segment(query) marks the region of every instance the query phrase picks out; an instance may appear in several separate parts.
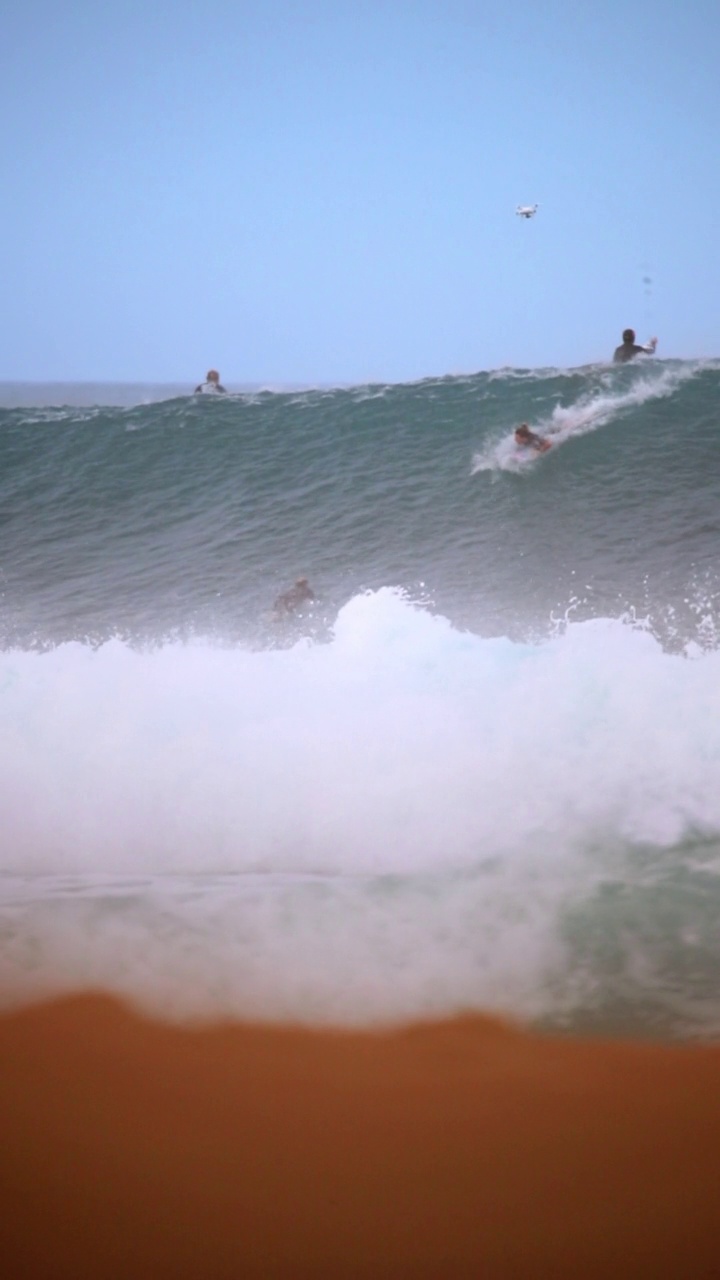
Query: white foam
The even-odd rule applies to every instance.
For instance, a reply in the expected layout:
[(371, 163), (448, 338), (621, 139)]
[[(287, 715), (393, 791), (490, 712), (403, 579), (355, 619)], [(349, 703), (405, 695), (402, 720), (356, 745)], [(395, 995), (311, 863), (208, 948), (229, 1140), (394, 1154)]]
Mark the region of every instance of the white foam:
[(197, 642), (138, 652), (115, 640), (96, 650), (73, 643), (46, 653), (8, 652), (0, 655), (0, 794), (4, 920), (21, 920), (2, 953), (5, 986), (111, 984), (174, 1009), (335, 1018), (387, 1016), (474, 1005), (535, 1013), (562, 948), (557, 922), (564, 905), (590, 891), (599, 873), (591, 849), (673, 844), (692, 834), (720, 835), (720, 654), (668, 655), (649, 634), (621, 620), (570, 624), (564, 633), (537, 646), (478, 638), (387, 589), (354, 598), (340, 613), (331, 644), (256, 653)]
[(464, 634), (388, 589), (354, 599), (339, 613), (332, 644), (254, 653), (196, 642), (138, 652), (115, 640), (97, 649), (70, 643), (47, 653), (9, 653), (0, 658), (4, 710), (0, 760), (0, 801), (4, 818), (5, 869), (72, 872), (85, 868), (225, 871), (234, 869), (388, 871), (468, 864), (479, 854), (522, 845), (551, 826), (567, 843), (599, 821), (676, 840), (684, 825), (720, 823), (720, 796), (707, 772), (720, 761), (720, 727), (718, 683), (719, 654), (703, 654), (694, 661), (664, 654), (652, 635), (610, 619), (570, 625), (564, 634), (535, 647)]

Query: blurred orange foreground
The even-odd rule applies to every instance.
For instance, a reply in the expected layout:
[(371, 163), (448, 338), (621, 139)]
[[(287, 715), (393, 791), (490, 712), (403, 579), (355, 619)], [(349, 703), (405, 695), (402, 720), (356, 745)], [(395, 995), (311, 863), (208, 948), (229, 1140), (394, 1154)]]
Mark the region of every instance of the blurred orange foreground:
[(142, 1280), (266, 1277), (533, 1277), (711, 1277), (720, 1273), (720, 1049), (582, 1042), (538, 1037), (477, 1017), (383, 1032), (350, 1033), (232, 1025), (194, 1031), (151, 1022), (104, 996), (78, 996), (14, 1012), (0, 1019), (0, 1257), (9, 1280), (31, 1277)]

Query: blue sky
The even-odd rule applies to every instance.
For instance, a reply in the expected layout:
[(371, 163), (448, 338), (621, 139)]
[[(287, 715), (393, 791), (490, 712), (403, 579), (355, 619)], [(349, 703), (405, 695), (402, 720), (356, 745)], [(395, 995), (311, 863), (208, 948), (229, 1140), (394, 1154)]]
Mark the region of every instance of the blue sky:
[[(465, 1), (236, 0), (116, 0), (109, 6), (77, 0), (17, 0), (3, 24), (0, 268), (5, 285), (0, 335), (0, 379), (197, 381), (212, 364), (230, 384), (396, 380), (506, 366), (576, 365), (608, 358), (626, 325), (659, 337), (658, 356), (720, 356), (720, 168), (718, 164), (720, 7), (715, 0), (589, 5), (553, 0), (505, 5)], [(538, 201), (538, 217), (526, 223), (514, 215), (516, 204)]]

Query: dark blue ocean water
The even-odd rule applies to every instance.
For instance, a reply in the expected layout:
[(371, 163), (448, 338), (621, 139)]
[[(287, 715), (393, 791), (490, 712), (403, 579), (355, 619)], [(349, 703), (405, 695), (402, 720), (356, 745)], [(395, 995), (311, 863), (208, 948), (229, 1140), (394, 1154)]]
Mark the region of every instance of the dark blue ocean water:
[[(130, 387), (5, 395), (0, 420), (0, 984), (9, 1000), (71, 987), (103, 985), (170, 1013), (364, 1022), (491, 1008), (551, 1026), (651, 1034), (715, 1035), (720, 1023), (720, 561), (720, 363), (646, 362), (619, 368), (507, 371), (397, 385), (194, 397)], [(524, 420), (553, 443), (543, 456), (518, 452), (511, 431)], [(308, 577), (315, 597), (289, 613), (273, 602), (300, 576)]]

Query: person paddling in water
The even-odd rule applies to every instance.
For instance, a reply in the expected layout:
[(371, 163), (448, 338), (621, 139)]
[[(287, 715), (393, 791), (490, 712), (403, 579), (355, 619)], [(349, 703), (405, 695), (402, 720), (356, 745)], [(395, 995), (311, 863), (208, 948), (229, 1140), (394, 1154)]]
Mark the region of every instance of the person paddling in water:
[(219, 373), (212, 369), (208, 371), (205, 382), (198, 385), (195, 389), (195, 394), (201, 393), (202, 394), (226, 394), (226, 389), (220, 384)]
[(544, 452), (551, 448), (551, 442), (545, 438), (538, 435), (530, 430), (528, 424), (523, 423), (515, 430), (514, 437), (517, 445), (524, 448), (531, 448), (540, 453)]

